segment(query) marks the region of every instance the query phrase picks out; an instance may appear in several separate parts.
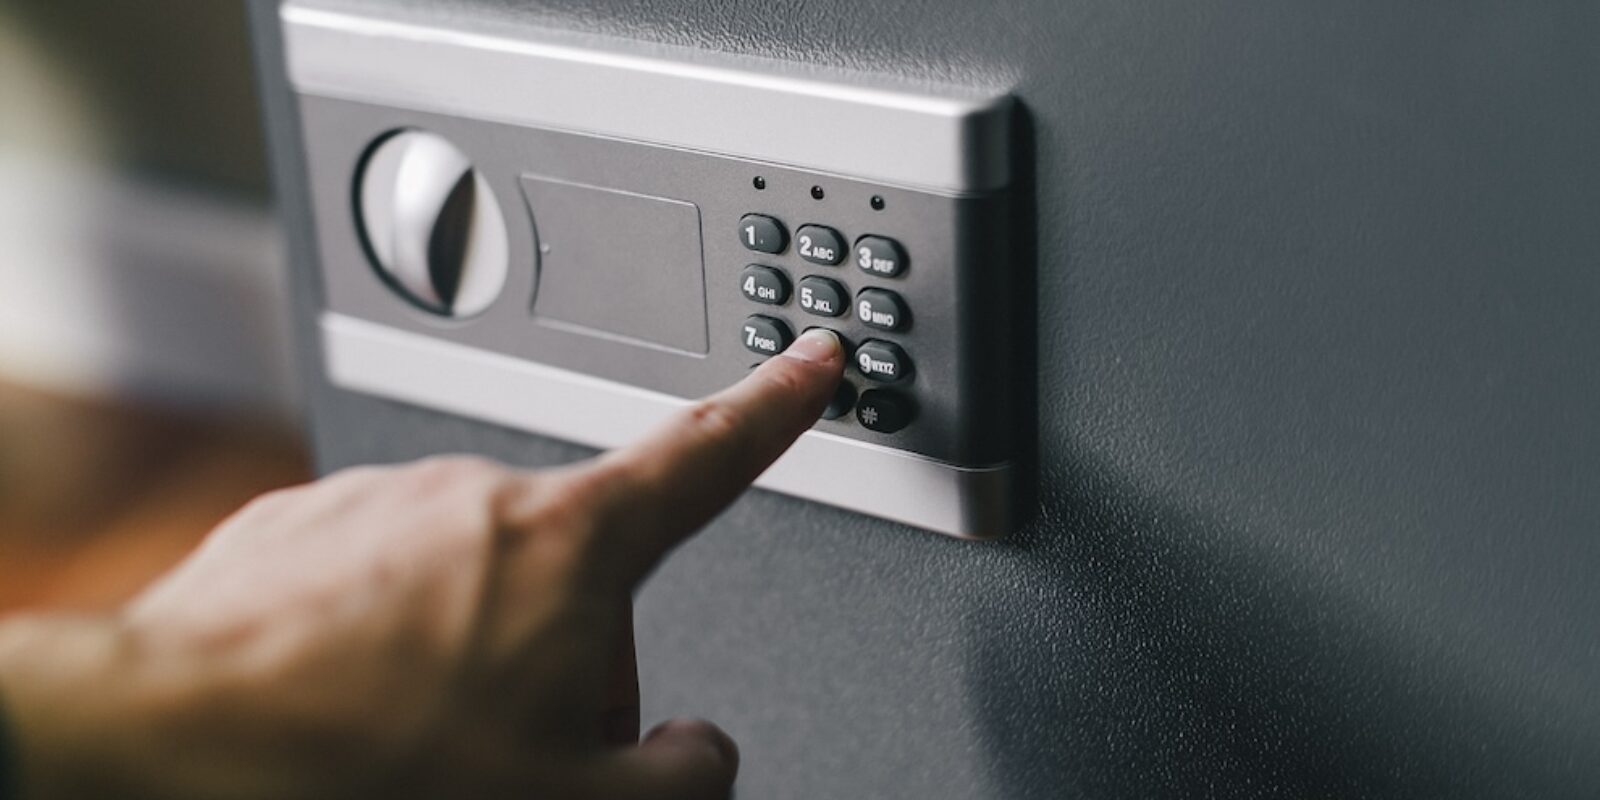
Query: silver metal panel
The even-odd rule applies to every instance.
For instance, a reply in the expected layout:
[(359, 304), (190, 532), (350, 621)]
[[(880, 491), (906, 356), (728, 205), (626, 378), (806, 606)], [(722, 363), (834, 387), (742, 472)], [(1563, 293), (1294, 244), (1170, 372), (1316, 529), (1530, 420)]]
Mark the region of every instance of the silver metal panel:
[(319, 10), (288, 2), (282, 10), (289, 77), (299, 92), (524, 125), (574, 131), (741, 157), (901, 186), (948, 193), (982, 192), (1010, 184), (1008, 145), (1012, 101), (1006, 91), (984, 92), (918, 84), (912, 93), (856, 73), (804, 71), (780, 62), (726, 56), (710, 62), (700, 51), (672, 60), (586, 46), (505, 37), (494, 33), (423, 26)]
[[(337, 386), (601, 448), (619, 447), (637, 439), (691, 401), (333, 313), (324, 313), (320, 325), (329, 379)], [(967, 469), (897, 450), (810, 430), (756, 482), (756, 486), (965, 538), (991, 538), (1009, 532), (1011, 464)]]

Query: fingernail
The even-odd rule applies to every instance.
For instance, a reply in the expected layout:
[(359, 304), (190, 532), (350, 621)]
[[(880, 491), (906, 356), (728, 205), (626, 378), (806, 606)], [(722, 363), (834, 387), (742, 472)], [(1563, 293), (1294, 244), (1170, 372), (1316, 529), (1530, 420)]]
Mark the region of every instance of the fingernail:
[(679, 743), (688, 743), (694, 746), (706, 747), (725, 763), (736, 765), (740, 762), (739, 748), (728, 734), (712, 723), (696, 719), (673, 719), (659, 724), (650, 730), (643, 738), (641, 743), (647, 744), (663, 736), (671, 736)]
[(719, 729), (715, 729), (713, 743), (719, 755), (724, 762), (731, 765), (738, 765), (741, 759), (738, 747), (729, 735)]
[(842, 344), (837, 334), (830, 330), (821, 328), (814, 328), (804, 333), (784, 351), (782, 355), (812, 363), (826, 363), (842, 357)]

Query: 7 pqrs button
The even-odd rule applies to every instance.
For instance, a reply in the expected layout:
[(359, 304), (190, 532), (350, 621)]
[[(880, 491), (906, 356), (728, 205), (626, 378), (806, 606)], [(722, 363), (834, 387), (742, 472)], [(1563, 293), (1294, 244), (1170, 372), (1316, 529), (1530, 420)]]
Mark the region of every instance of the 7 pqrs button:
[(786, 349), (793, 342), (793, 334), (789, 327), (781, 320), (761, 315), (753, 315), (745, 320), (741, 329), (741, 340), (749, 351), (765, 356), (775, 355)]

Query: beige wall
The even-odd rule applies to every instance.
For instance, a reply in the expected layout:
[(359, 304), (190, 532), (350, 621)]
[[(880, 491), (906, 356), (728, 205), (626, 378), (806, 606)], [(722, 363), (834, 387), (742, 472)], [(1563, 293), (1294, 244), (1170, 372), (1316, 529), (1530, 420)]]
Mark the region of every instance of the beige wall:
[(217, 0), (0, 0), (0, 286), (0, 380), (69, 393), (127, 396), (191, 405), (288, 409), (291, 403), (280, 234), (269, 212), (254, 84), (242, 4)]
[(242, 3), (213, 0), (8, 0), (0, 6), (0, 146), (50, 156), (92, 161), (167, 180), (193, 182), (259, 197), (265, 192), (259, 126)]

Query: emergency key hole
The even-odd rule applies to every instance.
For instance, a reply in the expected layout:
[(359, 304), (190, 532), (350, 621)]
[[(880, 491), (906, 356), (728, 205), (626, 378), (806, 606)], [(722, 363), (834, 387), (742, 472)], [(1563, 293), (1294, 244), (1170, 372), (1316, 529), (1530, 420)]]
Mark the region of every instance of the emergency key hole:
[(381, 138), (358, 167), (356, 194), (361, 237), (375, 269), (396, 292), (416, 306), (447, 317), (469, 317), (486, 309), (500, 294), (508, 272), (508, 240), (503, 213), (486, 181), (459, 149), (440, 136), (420, 130), (404, 130)]

